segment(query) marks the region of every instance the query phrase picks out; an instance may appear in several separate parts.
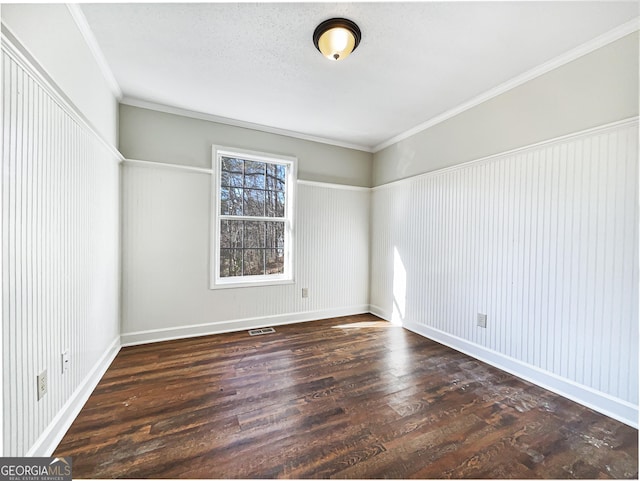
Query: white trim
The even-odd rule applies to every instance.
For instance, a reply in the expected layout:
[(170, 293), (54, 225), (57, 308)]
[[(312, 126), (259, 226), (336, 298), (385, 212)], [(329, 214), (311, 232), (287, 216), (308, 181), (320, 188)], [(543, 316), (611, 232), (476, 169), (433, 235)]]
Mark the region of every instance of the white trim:
[(92, 393), (116, 356), (121, 349), (120, 338), (118, 335), (113, 341), (101, 357), (66, 402), (26, 454), (27, 457), (50, 457), (58, 445)]
[(203, 120), (280, 135), (372, 153), (376, 153), (398, 142), (427, 129), (540, 76), (547, 73), (638, 30), (640, 26), (640, 17), (637, 17), (589, 41), (495, 87), (455, 107), (408, 130), (384, 141), (374, 146), (368, 146), (330, 139), (289, 130), (267, 126), (166, 105), (151, 101), (126, 96), (121, 99), (120, 103), (136, 107)]
[[(629, 124), (639, 123), (639, 116), (628, 118), (546, 140), (489, 155), (484, 157), (423, 173), (396, 180), (373, 187), (366, 187), (297, 179), (297, 184), (332, 189), (340, 189), (362, 191), (375, 191), (414, 181), (424, 177), (443, 174), (447, 172), (462, 169), (474, 164), (480, 164), (501, 157), (515, 154), (529, 149), (536, 148), (605, 131)], [(142, 166), (192, 171), (213, 175), (213, 170), (194, 166), (142, 160), (123, 158), (123, 163)]]
[[(402, 326), (415, 333), (456, 350), (534, 384), (578, 403), (637, 429), (638, 425), (638, 406), (562, 377), (485, 347), (440, 330), (409, 321), (402, 321)], [(371, 305), (369, 312), (390, 322), (391, 316), (378, 306)]]
[[(281, 160), (284, 163), (297, 163), (298, 160), (296, 156), (292, 155), (273, 154), (265, 152), (252, 150), (240, 147), (216, 145), (214, 145), (216, 151), (221, 154), (226, 154), (230, 156), (240, 154), (244, 160), (250, 160), (260, 162), (269, 162), (273, 163)], [(212, 160), (212, 170), (214, 167), (212, 158)]]
[(640, 28), (640, 17), (635, 18), (563, 54), (505, 82), (453, 108), (375, 146), (370, 151), (376, 153), (390, 146), (438, 124), (476, 106), (502, 94), (585, 55), (597, 49), (605, 46), (623, 37), (636, 31)]
[(275, 326), (353, 315), (367, 313), (369, 308), (368, 304), (339, 308), (316, 311), (312, 311), (248, 318), (169, 328), (148, 330), (121, 334), (122, 347), (142, 344), (209, 335), (246, 330), (255, 328)]
[[(295, 274), (295, 216), (297, 169), (298, 157), (272, 154), (250, 150), (218, 145), (212, 145), (212, 164), (213, 174), (211, 178), (212, 188), (210, 231), (210, 268), (209, 289), (218, 289), (268, 286), (294, 283)], [(284, 250), (284, 270), (283, 274), (253, 276), (231, 277), (220, 277), (220, 231), (218, 227), (222, 218), (220, 211), (221, 188), (220, 184), (222, 160), (223, 156), (274, 164), (286, 166), (285, 191), (285, 217), (271, 220), (283, 221), (285, 237)], [(244, 216), (232, 216), (240, 219)], [(251, 221), (251, 216), (246, 219)]]
[[(211, 175), (215, 172), (211, 169), (179, 164), (174, 164), (166, 162), (160, 162), (126, 158), (122, 160), (125, 165), (130, 164), (135, 166), (139, 166), (161, 168), (176, 170), (182, 170), (203, 173)], [(357, 186), (345, 184), (327, 183), (319, 181), (314, 181), (297, 179), (297, 185), (303, 185), (331, 189), (362, 191), (371, 191), (370, 187)]]
[(494, 160), (505, 156), (509, 156), (529, 149), (542, 147), (596, 133), (600, 133), (626, 125), (638, 123), (639, 116), (633, 117), (595, 127), (527, 145), (506, 151), (501, 152), (484, 157), (423, 173), (400, 179), (376, 186), (371, 188), (371, 190), (379, 190), (403, 184), (412, 182), (421, 178), (443, 174), (448, 172), (466, 168), (473, 164), (480, 164)]
[(83, 12), (78, 4), (66, 4), (71, 15), (84, 39), (87, 46), (91, 52), (105, 80), (109, 86), (112, 92), (118, 101), (123, 97), (122, 91), (93, 33)]
[(387, 316), (385, 312), (381, 307), (371, 304), (369, 306), (369, 313), (370, 313), (381, 318), (385, 320), (390, 321), (390, 316)]
[(3, 21), (1, 24), (1, 47), (3, 51), (19, 64), (22, 69), (35, 80), (58, 105), (63, 111), (69, 115), (78, 123), (94, 135), (109, 151), (120, 163), (124, 158), (121, 153), (99, 133), (86, 116), (77, 108), (73, 102), (56, 83), (46, 70), (20, 41), (15, 36), (7, 25)]
[(189, 171), (208, 174), (209, 175), (213, 174), (213, 171), (211, 169), (203, 168), (192, 166), (159, 162), (141, 160), (131, 159), (123, 159), (123, 165), (129, 165), (147, 167), (168, 169), (173, 170), (180, 170)]
[(331, 189), (345, 190), (360, 191), (369, 191), (372, 189), (369, 187), (356, 186), (344, 184), (328, 183), (317, 181), (311, 181), (298, 179), (298, 185), (302, 185), (316, 187)]
[(120, 100), (120, 104), (166, 113), (238, 127), (309, 141), (326, 144), (349, 149), (362, 151), (370, 153), (374, 151), (370, 147), (352, 143), (346, 142), (279, 128), (254, 123), (190, 110), (161, 104), (151, 101), (125, 96)]
[(248, 276), (235, 278), (224, 278), (226, 282), (209, 285), (211, 290), (229, 289), (259, 287), (290, 285), (295, 284), (295, 280), (292, 278), (285, 277), (283, 273), (279, 275), (271, 275), (251, 276), (251, 280), (247, 280)]

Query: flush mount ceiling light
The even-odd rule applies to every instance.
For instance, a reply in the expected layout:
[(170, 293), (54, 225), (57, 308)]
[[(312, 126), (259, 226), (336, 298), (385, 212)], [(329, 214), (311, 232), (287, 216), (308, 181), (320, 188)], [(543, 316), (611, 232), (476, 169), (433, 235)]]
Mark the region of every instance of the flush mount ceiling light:
[(327, 58), (331, 60), (341, 60), (347, 57), (350, 53), (356, 49), (361, 39), (361, 32), (359, 28), (353, 21), (342, 18), (332, 18), (321, 23), (315, 30), (313, 36), (313, 42), (317, 49)]

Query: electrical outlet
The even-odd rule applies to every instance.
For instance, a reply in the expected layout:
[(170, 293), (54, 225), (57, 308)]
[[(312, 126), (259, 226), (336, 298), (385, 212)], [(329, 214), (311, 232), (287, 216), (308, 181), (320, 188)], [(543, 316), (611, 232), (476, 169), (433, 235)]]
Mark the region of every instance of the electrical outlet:
[(46, 369), (40, 373), (37, 377), (37, 394), (38, 400), (42, 399), (47, 392), (48, 386), (47, 377), (47, 373)]
[(478, 313), (477, 316), (477, 326), (482, 328), (486, 328), (487, 326), (487, 316), (486, 314)]
[(62, 352), (61, 356), (62, 366), (62, 374), (64, 374), (68, 371), (70, 363), (69, 354), (68, 350), (67, 350), (63, 352)]
[(308, 298), (309, 296), (309, 289), (307, 288), (302, 288), (302, 298)]

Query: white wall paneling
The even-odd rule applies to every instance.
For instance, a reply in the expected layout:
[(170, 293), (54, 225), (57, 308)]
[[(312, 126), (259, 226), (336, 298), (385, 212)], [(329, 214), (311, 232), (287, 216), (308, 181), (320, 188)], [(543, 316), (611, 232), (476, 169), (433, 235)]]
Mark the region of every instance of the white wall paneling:
[[(427, 128), (374, 154), (372, 185), (376, 186), (504, 152), (638, 115), (639, 35), (637, 31), (639, 23), (635, 20), (599, 39), (606, 43), (587, 54), (582, 48), (591, 49), (586, 45), (576, 51), (580, 57), (537, 76), (553, 65), (553, 61), (532, 73), (536, 76), (519, 85), (501, 85), (486, 97), (481, 96), (462, 107), (464, 111), (454, 110), (446, 113), (432, 125), (428, 122), (422, 126)], [(509, 90), (492, 97), (506, 86)], [(482, 103), (474, 105), (476, 101), (483, 99)], [(611, 43), (619, 35), (625, 35)], [(528, 74), (520, 79), (525, 80)]]
[[(210, 173), (203, 169), (147, 162), (125, 161), (123, 172), (123, 272), (123, 306), (122, 339), (124, 345), (157, 340), (205, 334), (359, 313), (368, 311), (369, 246), (369, 189), (302, 181), (298, 181), (294, 234), (295, 242), (295, 279), (293, 284), (216, 290), (209, 289), (209, 252), (211, 212)], [(309, 298), (303, 299), (300, 292), (303, 287), (309, 288)]]
[(98, 59), (98, 55), (87, 42), (86, 33), (79, 28), (80, 21), (75, 14), (79, 7), (68, 7), (62, 3), (37, 3), (16, 2), (11, 4), (3, 3), (1, 16), (2, 34), (18, 47), (28, 60), (34, 60), (33, 65), (47, 79), (48, 87), (55, 88), (59, 94), (73, 106), (74, 115), (86, 118), (94, 131), (114, 146), (118, 142), (117, 131), (118, 102), (112, 90), (117, 90)]
[[(372, 195), (371, 296), (372, 311), (421, 333), (469, 353), (629, 423), (637, 427), (638, 380), (638, 119), (613, 124), (583, 133), (375, 188)], [(487, 329), (476, 326), (476, 313), (488, 314)]]
[[(119, 348), (119, 306), (119, 158), (83, 120), (75, 111), (19, 52), (17, 48), (3, 37), (2, 50), (3, 149), (2, 156), (2, 277), (3, 451), (4, 456), (49, 455)], [(36, 376), (46, 368), (48, 375), (48, 392), (41, 400), (37, 399)], [(63, 375), (61, 356), (64, 349), (70, 353), (70, 369)]]

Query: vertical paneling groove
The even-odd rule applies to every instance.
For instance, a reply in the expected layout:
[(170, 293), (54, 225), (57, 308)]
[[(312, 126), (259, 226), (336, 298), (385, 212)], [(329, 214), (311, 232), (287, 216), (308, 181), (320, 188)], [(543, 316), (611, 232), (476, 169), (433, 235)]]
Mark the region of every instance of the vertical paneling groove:
[[(401, 320), (442, 331), (637, 406), (638, 398), (638, 238), (638, 144), (637, 121), (623, 123), (455, 168), (428, 174), (372, 190), (371, 304), (389, 318), (395, 318), (398, 268), (392, 264), (397, 252), (406, 267), (406, 313)], [(477, 312), (488, 313), (488, 329), (476, 328)]]
[[(65, 106), (52, 96), (51, 90), (24, 60), (10, 53), (2, 44), (3, 145), (2, 156), (3, 324), (3, 456), (23, 456), (29, 452), (118, 334), (118, 168), (118, 158)], [(48, 375), (48, 393), (37, 401), (36, 376), (45, 369)], [(61, 367), (61, 352), (69, 348), (71, 360), (70, 370), (63, 374)]]
[[(370, 193), (367, 189), (332, 188), (298, 182), (295, 221), (295, 284), (211, 290), (207, 288), (209, 280), (209, 238), (211, 178), (208, 174), (125, 162), (123, 173), (123, 335), (162, 329), (170, 331), (196, 325), (208, 325), (211, 333), (216, 331), (216, 324), (227, 330), (229, 321), (356, 308), (367, 310), (369, 295), (369, 215)], [(309, 288), (309, 297), (302, 300), (301, 291), (303, 287)]]

